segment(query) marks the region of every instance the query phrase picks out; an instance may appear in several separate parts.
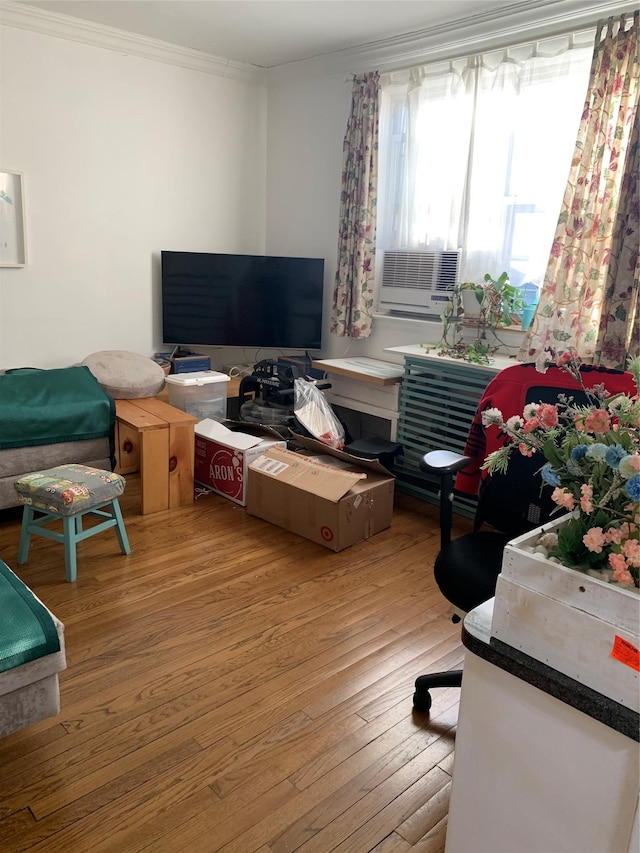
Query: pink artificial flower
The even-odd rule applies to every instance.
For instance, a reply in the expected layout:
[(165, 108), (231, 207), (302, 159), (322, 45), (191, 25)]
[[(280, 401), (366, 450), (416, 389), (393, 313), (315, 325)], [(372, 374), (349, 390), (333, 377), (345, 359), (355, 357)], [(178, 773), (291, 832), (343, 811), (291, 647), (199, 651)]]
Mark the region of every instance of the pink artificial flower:
[(622, 552), (630, 566), (640, 567), (640, 542), (635, 538), (629, 538), (622, 546)]
[(640, 454), (636, 453), (625, 456), (620, 462), (620, 473), (625, 479), (629, 479), (635, 474), (640, 472)]
[(602, 548), (605, 543), (605, 538), (601, 527), (592, 527), (583, 537), (583, 543), (590, 552), (598, 554), (602, 552)]
[(585, 418), (583, 414), (579, 414), (574, 416), (574, 426), (577, 432), (585, 432)]
[(631, 537), (631, 536), (637, 529), (636, 524), (629, 524), (628, 522), (624, 522), (620, 525), (620, 529), (622, 540), (625, 540)]
[(539, 428), (541, 424), (537, 417), (532, 417), (523, 424), (522, 430), (525, 435), (530, 433)]
[(573, 496), (566, 489), (558, 487), (552, 492), (551, 499), (558, 505), (564, 507), (569, 510), (573, 510), (575, 506), (575, 502)]
[(604, 409), (594, 409), (585, 419), (585, 426), (588, 431), (597, 434), (602, 434), (608, 432), (610, 428), (610, 418), (608, 412)]
[(517, 446), (521, 455), (531, 458), (534, 454), (534, 449), (530, 447), (523, 443), (521, 443)]
[(633, 586), (634, 584), (633, 578), (628, 568), (624, 559), (621, 555), (612, 553), (613, 554), (609, 554), (609, 563), (613, 570), (613, 576), (615, 581), (622, 584)]
[(583, 512), (590, 514), (593, 510), (593, 505), (592, 501), (593, 495), (593, 490), (591, 486), (587, 484), (581, 484), (581, 491), (580, 506)]
[(558, 423), (558, 411), (557, 406), (545, 403), (543, 403), (539, 408), (537, 414), (537, 418), (544, 427), (548, 429), (554, 428)]
[(563, 352), (558, 356), (556, 360), (556, 364), (559, 368), (567, 365), (571, 363), (573, 355), (572, 350), (568, 350)]
[(622, 533), (620, 528), (609, 528), (605, 534), (605, 539), (606, 543), (611, 544), (620, 544), (622, 540)]

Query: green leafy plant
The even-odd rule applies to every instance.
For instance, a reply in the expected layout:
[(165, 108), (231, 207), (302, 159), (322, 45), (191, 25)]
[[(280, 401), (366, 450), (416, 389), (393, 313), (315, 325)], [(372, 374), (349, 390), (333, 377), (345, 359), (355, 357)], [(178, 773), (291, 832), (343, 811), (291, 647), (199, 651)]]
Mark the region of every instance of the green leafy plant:
[(461, 287), (473, 290), (480, 307), (480, 314), (489, 328), (496, 328), (502, 325), (507, 327), (513, 325), (513, 315), (522, 312), (524, 305), (524, 301), (521, 291), (510, 283), (508, 274), (505, 270), (496, 280), (486, 273), (482, 284), (466, 284)]
[[(440, 316), (442, 327), (442, 336), (437, 346), (441, 354), (479, 364), (489, 364), (500, 343), (497, 334), (498, 329), (514, 325), (514, 315), (523, 312), (524, 302), (521, 291), (510, 283), (507, 271), (494, 279), (489, 273), (485, 274), (482, 282), (463, 282), (455, 284), (451, 292), (451, 297)], [(472, 322), (465, 316), (463, 293), (470, 293), (477, 303), (479, 311)], [(462, 334), (465, 323), (476, 327), (476, 339), (472, 341), (463, 341)]]

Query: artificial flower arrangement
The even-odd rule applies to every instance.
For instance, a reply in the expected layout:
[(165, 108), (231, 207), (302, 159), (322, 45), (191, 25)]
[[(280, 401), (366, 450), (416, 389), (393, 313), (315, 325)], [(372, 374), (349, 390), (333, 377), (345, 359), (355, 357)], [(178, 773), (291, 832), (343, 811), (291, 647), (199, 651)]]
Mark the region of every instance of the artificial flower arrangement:
[(540, 550), (556, 562), (631, 588), (640, 586), (640, 398), (637, 392), (640, 387), (640, 357), (630, 359), (628, 365), (636, 386), (636, 395), (623, 394), (609, 395), (601, 384), (586, 389), (580, 369), (580, 361), (575, 351), (566, 351), (550, 362), (547, 352), (535, 365), (542, 374), (553, 362), (579, 382), (588, 401), (587, 405), (577, 405), (571, 396), (559, 394), (557, 404), (540, 403), (527, 405), (522, 415), (504, 420), (501, 412), (494, 408), (483, 412), (483, 425), (496, 424), (512, 441), (488, 455), (483, 467), (490, 472), (506, 472), (510, 455), (515, 449), (528, 457), (539, 451), (546, 460), (540, 470), (543, 485), (553, 489), (551, 497), (557, 508), (572, 511), (566, 524), (561, 526), (558, 533), (550, 532), (542, 535), (538, 543)]

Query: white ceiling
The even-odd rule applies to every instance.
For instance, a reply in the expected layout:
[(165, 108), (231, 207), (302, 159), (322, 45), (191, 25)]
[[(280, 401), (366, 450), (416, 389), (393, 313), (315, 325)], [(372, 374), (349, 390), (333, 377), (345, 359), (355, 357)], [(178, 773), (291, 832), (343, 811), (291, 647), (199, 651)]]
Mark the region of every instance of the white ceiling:
[(409, 34), (435, 26), (473, 17), (498, 8), (519, 5), (513, 0), (50, 0), (46, 2), (22, 0), (21, 4), (119, 29), (204, 52), (217, 57), (267, 68)]

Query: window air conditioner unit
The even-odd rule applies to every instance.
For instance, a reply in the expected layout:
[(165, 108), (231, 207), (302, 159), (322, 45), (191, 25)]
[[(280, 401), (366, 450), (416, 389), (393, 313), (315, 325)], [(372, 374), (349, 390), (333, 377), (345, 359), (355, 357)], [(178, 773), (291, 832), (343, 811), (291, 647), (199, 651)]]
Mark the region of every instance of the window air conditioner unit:
[(460, 251), (390, 250), (383, 253), (383, 269), (379, 303), (379, 308), (394, 314), (407, 314), (428, 316), (438, 318), (450, 297), (450, 293), (458, 278), (458, 270), (460, 259)]

